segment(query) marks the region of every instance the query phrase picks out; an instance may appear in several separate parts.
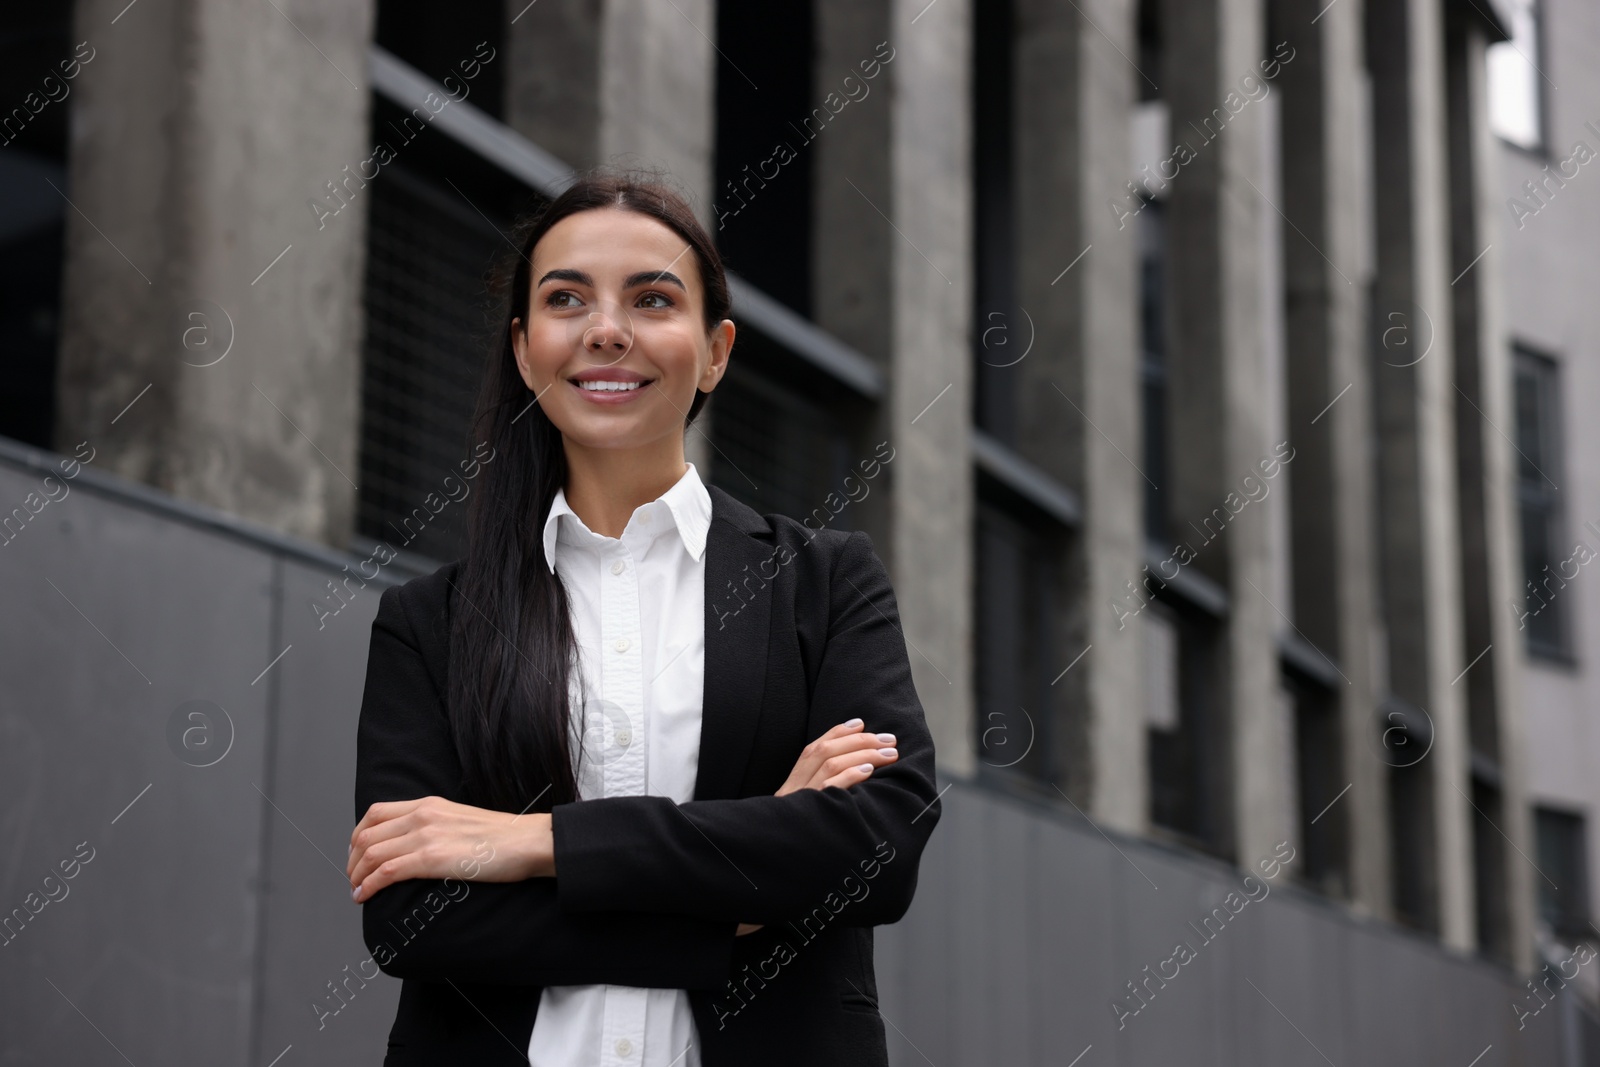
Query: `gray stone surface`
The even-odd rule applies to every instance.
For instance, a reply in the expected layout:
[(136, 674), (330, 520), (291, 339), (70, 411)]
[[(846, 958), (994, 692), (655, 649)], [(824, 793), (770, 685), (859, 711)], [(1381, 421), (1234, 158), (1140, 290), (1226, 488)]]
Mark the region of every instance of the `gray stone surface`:
[[(391, 1022), (399, 984), (385, 977), (346, 986), (339, 1012), (313, 1006), (336, 983), (365, 970), (358, 917), (343, 888), (341, 852), (352, 823), (353, 739), (377, 585), (362, 590), (322, 628), (307, 604), (351, 560), (85, 469), (66, 498), (51, 504), (0, 553), (0, 602), (31, 606), (0, 616), (1, 784), (7, 861), (0, 877), (7, 907), (20, 906), (50, 868), (87, 840), (96, 851), (69, 887), (0, 951), (0, 1000), (14, 1007), (0, 1036), (0, 1062), (103, 1062), (112, 1043), (133, 1062), (267, 1064), (291, 1046), (295, 1062), (338, 1064), (375, 1059)], [(1338, 1063), (1460, 1066), (1491, 1042), (1513, 1063), (1552, 1064), (1557, 1012), (1515, 1032), (1509, 1004), (1519, 991), (1509, 974), (1383, 924), (1359, 921), (1332, 902), (1292, 887), (1293, 863), (1207, 943), (1191, 927), (1243, 884), (1243, 870), (1089, 824), (1080, 817), (947, 778), (940, 824), (920, 865), (918, 897), (905, 921), (876, 931), (882, 1004), (896, 1064), (1067, 1063), (1093, 1045), (1087, 1064), (1313, 1062), (1312, 1043)], [(234, 729), (225, 755), (169, 746), (172, 711), (192, 699), (220, 705)], [(1182, 939), (1198, 954), (1119, 1030), (1110, 1004)], [(0, 499), (25, 499), (54, 458), (14, 447), (0, 454)]]
[[(957, 782), (944, 795), (941, 822), (923, 859), (916, 902), (902, 923), (876, 930), (881, 1002), (894, 1064), (1073, 1063), (1154, 1064), (1336, 1063), (1380, 1067), (1463, 1067), (1493, 1045), (1483, 1063), (1561, 1065), (1560, 1014), (1551, 1009), (1519, 1031), (1510, 1005), (1521, 989), (1508, 970), (1449, 951), (1428, 938), (1361, 918), (1294, 884), (1294, 860), (1271, 880), (1249, 883), (1250, 900), (1207, 942), (1195, 927), (1232, 892), (1244, 893), (1246, 871), (1111, 831), (1108, 838), (1084, 819)], [(1154, 973), (1143, 1009), (1120, 1020), (1110, 1006), (1135, 979), (1146, 980), (1145, 965)], [(1162, 986), (1157, 970), (1181, 939), (1196, 955)]]
[[(1563, 189), (1551, 181), (1542, 208), (1527, 196), (1524, 183), (1545, 181), (1544, 166), (1553, 174), (1579, 141), (1600, 152), (1600, 137), (1587, 124), (1600, 125), (1593, 101), (1600, 97), (1600, 71), (1594, 62), (1594, 9), (1584, 0), (1547, 0), (1540, 68), (1567, 91), (1546, 93), (1544, 108), (1548, 158), (1501, 142), (1494, 146), (1494, 167), (1485, 180), (1495, 219), (1489, 260), (1499, 260), (1505, 344), (1524, 344), (1557, 359), (1562, 385), (1562, 453), (1566, 476), (1555, 476), (1561, 490), (1565, 539), (1600, 552), (1600, 537), (1586, 523), (1600, 524), (1600, 423), (1590, 415), (1590, 398), (1600, 394), (1600, 359), (1593, 339), (1600, 335), (1600, 302), (1594, 301), (1595, 249), (1600, 246), (1600, 185), (1593, 163), (1580, 167)], [(1594, 709), (1600, 706), (1600, 582), (1590, 564), (1551, 601), (1553, 609), (1566, 612), (1577, 646), (1572, 663), (1523, 657), (1525, 634), (1513, 625), (1514, 647), (1524, 666), (1520, 711), (1531, 802), (1586, 815), (1591, 914), (1600, 914), (1600, 881), (1594, 865), (1600, 852), (1600, 779), (1593, 770), (1600, 761), (1600, 733), (1594, 729)], [(1491, 606), (1512, 619), (1512, 603), (1521, 604), (1524, 578), (1517, 568), (1514, 598)], [(1518, 220), (1512, 202), (1539, 210)]]
[(1467, 779), (1466, 707), (1461, 689), (1451, 684), (1465, 666), (1455, 451), (1454, 346), (1450, 293), (1444, 36), (1440, 6), (1423, 0), (1376, 6), (1368, 41), (1374, 100), (1374, 202), (1378, 239), (1374, 318), (1386, 328), (1374, 377), (1378, 430), (1381, 585), (1385, 604), (1390, 689), (1425, 710), (1434, 724), (1436, 743), (1422, 771), (1433, 799), (1426, 858), (1434, 873), (1430, 923), (1447, 944), (1464, 949), (1475, 945), (1470, 808), (1461, 803)]
[[(1004, 371), (1016, 375), (1017, 451), (1072, 490), (1085, 502), (1083, 519), (1063, 557), (1067, 579), (1060, 593), (1053, 675), (1084, 655), (1057, 683), (1057, 708), (1083, 711), (1063, 714), (1053, 758), (1075, 803), (1110, 825), (1138, 832), (1149, 818), (1144, 719), (1125, 713), (1140, 702), (1137, 625), (1125, 626), (1110, 607), (1127, 597), (1125, 582), (1141, 578), (1143, 478), (1129, 457), (1140, 454), (1142, 424), (1137, 229), (1118, 220), (1106, 203), (1123, 192), (1136, 73), (1099, 35), (1107, 32), (1124, 52), (1134, 48), (1133, 4), (1109, 0), (1091, 6), (1087, 22), (1071, 7), (1040, 2), (1018, 4), (1016, 198), (1017, 310), (1008, 310), (1010, 342), (1033, 342), (1024, 359)], [(1008, 348), (985, 357), (998, 364), (1016, 357), (1018, 351)]]
[(970, 141), (968, 50), (969, 0), (946, 0), (932, 7), (914, 0), (893, 0), (889, 36), (897, 56), (884, 74), (893, 81), (888, 204), (879, 204), (885, 229), (893, 231), (887, 313), (891, 322), (891, 387), (887, 410), (897, 455), (890, 477), (891, 527), (884, 557), (893, 570), (913, 675), (924, 703), (941, 764), (956, 773), (970, 774), (975, 766), (973, 688), (973, 599), (969, 569), (974, 509), (970, 430), (972, 364), (968, 337), (971, 328)]
[[(286, 532), (343, 547), (353, 531), (356, 492), (361, 294), (366, 204), (358, 165), (370, 156), (366, 51), (371, 38), (372, 0), (184, 3), (162, 0), (83, 0), (75, 6), (76, 35), (96, 50), (74, 85), (65, 250), (56, 446), (64, 452), (90, 438), (111, 470)], [(308, 205), (315, 198), (331, 212), (321, 216)]]

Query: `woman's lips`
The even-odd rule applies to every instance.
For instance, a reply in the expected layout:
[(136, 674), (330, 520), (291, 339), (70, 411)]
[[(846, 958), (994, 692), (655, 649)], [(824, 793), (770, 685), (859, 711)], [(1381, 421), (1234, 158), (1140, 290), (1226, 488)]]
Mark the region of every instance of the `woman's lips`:
[(584, 399), (592, 403), (607, 405), (625, 403), (645, 392), (654, 384), (654, 380), (643, 382), (638, 387), (630, 389), (598, 390), (586, 389), (577, 381), (568, 378), (569, 383)]

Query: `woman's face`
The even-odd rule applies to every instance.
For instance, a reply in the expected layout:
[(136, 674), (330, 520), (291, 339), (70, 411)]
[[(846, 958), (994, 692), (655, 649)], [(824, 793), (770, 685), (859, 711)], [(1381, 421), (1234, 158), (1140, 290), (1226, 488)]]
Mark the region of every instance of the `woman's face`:
[(673, 434), (680, 436), (696, 390), (712, 391), (725, 369), (734, 334), (733, 322), (725, 320), (708, 332), (704, 318), (704, 293), (694, 252), (670, 227), (650, 217), (625, 209), (603, 208), (579, 212), (556, 223), (535, 245), (531, 258), (532, 285), (526, 321), (513, 319), (512, 340), (522, 377), (556, 427), (572, 442), (590, 448), (639, 448)]

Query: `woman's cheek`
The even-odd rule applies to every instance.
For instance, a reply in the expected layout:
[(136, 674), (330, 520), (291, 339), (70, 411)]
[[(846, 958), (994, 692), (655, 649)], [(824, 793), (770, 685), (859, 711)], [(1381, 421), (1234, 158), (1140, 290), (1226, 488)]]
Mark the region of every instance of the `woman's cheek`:
[(683, 391), (692, 402), (693, 390), (697, 388), (701, 350), (698, 339), (692, 331), (680, 323), (643, 323), (635, 330), (634, 343), (639, 357), (638, 364), (647, 374), (652, 367), (674, 383), (674, 392)]
[(567, 360), (574, 346), (568, 343), (565, 329), (559, 324), (546, 322), (542, 323), (536, 321), (530, 327), (525, 351), (528, 364), (534, 378), (544, 386), (550, 384), (558, 375), (559, 369)]

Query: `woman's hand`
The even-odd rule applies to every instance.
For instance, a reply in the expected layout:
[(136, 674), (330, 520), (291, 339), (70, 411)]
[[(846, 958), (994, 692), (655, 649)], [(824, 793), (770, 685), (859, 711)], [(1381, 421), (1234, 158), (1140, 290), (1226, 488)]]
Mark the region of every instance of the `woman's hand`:
[(555, 875), (551, 813), (517, 815), (478, 808), (432, 796), (419, 799), (373, 804), (351, 835), (347, 875), (354, 889), (351, 899), (361, 903), (386, 886), (406, 879), (455, 877), (466, 881), (507, 882)]
[[(781, 796), (803, 789), (820, 789), (830, 786), (849, 788), (870, 776), (874, 767), (892, 762), (897, 756), (894, 734), (868, 734), (863, 732), (864, 722), (858, 718), (834, 727), (805, 748), (787, 780), (775, 795)], [(740, 923), (735, 936), (742, 936), (760, 930), (762, 925)]]
[(867, 779), (875, 767), (891, 763), (897, 758), (896, 739), (893, 734), (871, 734), (863, 732), (864, 722), (859, 717), (834, 727), (806, 747), (786, 781), (776, 794), (780, 796), (803, 789), (822, 789), (829, 786), (848, 788)]

